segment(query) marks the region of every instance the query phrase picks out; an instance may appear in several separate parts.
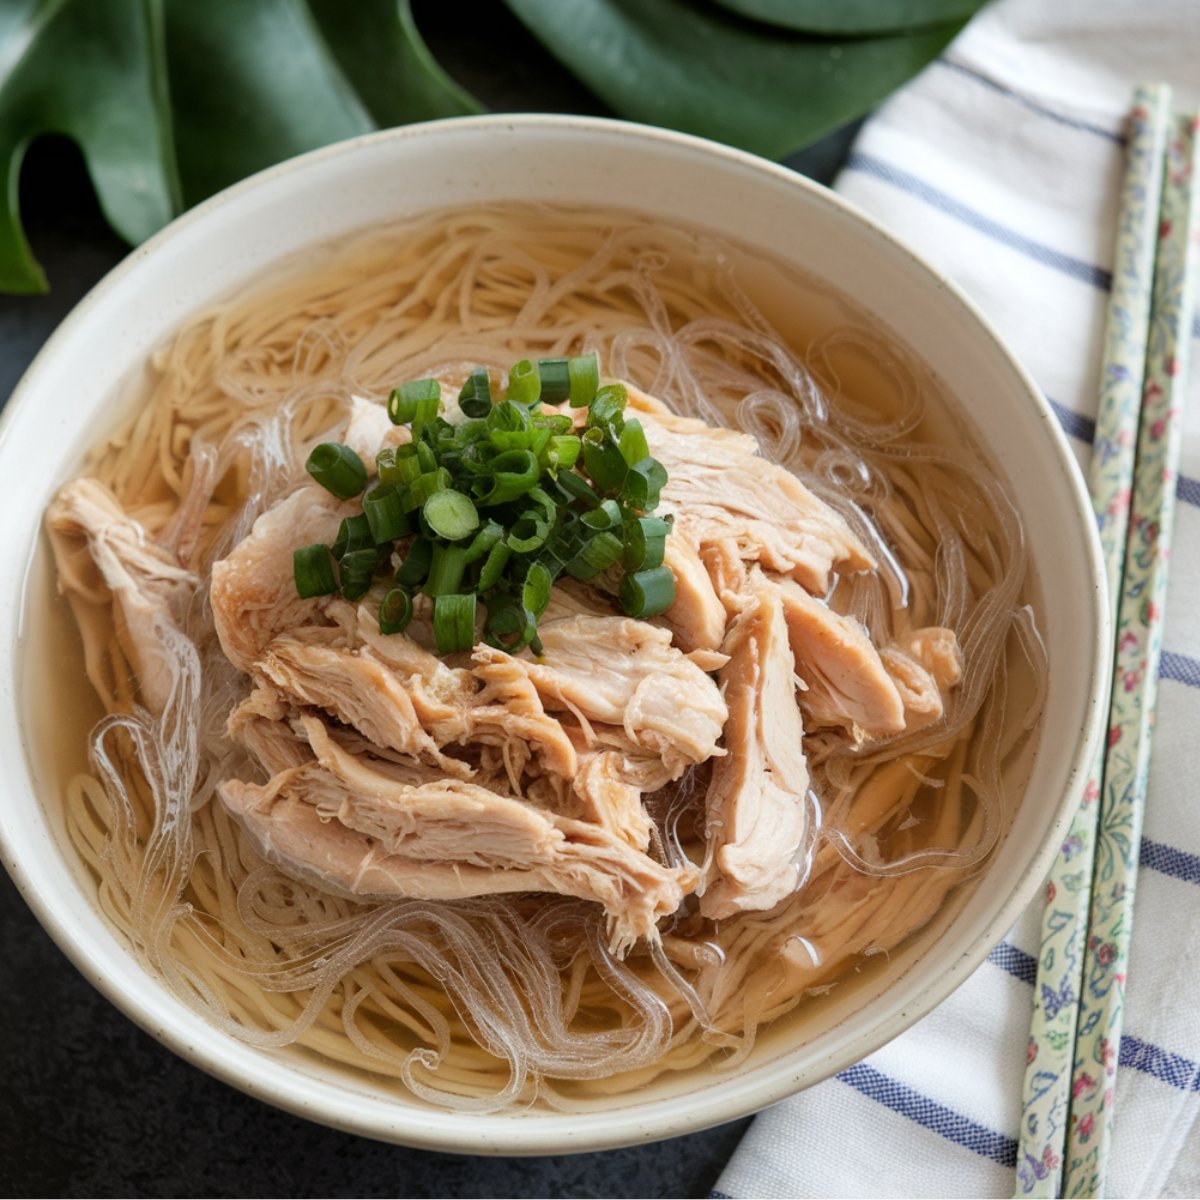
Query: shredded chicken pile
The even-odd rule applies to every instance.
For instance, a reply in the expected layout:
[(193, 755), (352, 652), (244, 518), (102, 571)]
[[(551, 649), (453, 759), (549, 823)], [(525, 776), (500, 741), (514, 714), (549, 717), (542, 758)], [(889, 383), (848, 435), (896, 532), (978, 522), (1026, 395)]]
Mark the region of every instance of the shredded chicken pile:
[[(299, 599), (292, 578), (295, 547), (334, 540), (340, 520), (354, 511), (315, 484), (301, 486), (259, 518), (246, 538), (212, 570), (210, 601), (222, 650), (248, 680), (247, 695), (228, 718), (228, 733), (262, 767), (259, 778), (223, 780), (217, 793), (270, 862), (326, 890), (352, 896), (446, 899), (508, 892), (553, 891), (601, 904), (614, 951), (624, 953), (695, 892), (703, 916), (716, 919), (775, 906), (800, 886), (810, 813), (804, 731), (837, 726), (855, 740), (885, 738), (937, 720), (962, 670), (955, 634), (944, 628), (910, 629), (878, 648), (860, 625), (824, 602), (837, 574), (875, 570), (875, 560), (844, 519), (788, 472), (759, 457), (753, 437), (673, 415), (660, 401), (628, 388), (653, 451), (670, 473), (661, 508), (675, 518), (665, 557), (676, 579), (676, 601), (660, 621), (620, 617), (603, 589), (559, 585), (538, 630), (545, 653), (511, 655), (480, 642), (470, 654), (437, 658), (427, 614), (420, 611), (405, 635), (379, 633), (377, 589), (356, 605), (331, 597)], [(48, 516), (59, 562), (88, 554), (111, 596), (117, 636), (151, 710), (162, 706), (155, 621), (174, 619), (195, 580), (93, 480), (79, 480), (62, 489)], [(710, 760), (703, 864), (667, 863), (643, 799)], [(395, 432), (379, 407), (357, 401), (345, 438), (368, 459)]]

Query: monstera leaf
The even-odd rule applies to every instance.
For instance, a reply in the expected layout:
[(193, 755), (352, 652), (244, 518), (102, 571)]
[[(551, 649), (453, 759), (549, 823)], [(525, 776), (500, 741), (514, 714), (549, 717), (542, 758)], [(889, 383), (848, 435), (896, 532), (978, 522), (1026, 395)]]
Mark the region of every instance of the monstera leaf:
[[(146, 238), (184, 208), (251, 173), (298, 153), (375, 128), (480, 111), (481, 105), (439, 67), (418, 32), (408, 0), (0, 0), (0, 167), (7, 175), (0, 193), (0, 291), (44, 291), (47, 282), (24, 237), (18, 208), (19, 174), (27, 145), (42, 133), (64, 134), (80, 146), (106, 220), (131, 244)], [(509, 8), (562, 63), (620, 115), (711, 136), (771, 156), (782, 156), (867, 110), (937, 54), (983, 0), (505, 0)], [(462, 20), (472, 21), (473, 5), (463, 4)]]

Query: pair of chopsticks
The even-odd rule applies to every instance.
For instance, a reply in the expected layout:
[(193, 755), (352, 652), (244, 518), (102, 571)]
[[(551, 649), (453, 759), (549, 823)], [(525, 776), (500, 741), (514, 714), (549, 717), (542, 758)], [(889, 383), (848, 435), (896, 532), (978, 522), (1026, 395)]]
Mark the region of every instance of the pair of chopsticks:
[(1135, 92), (1122, 193), (1089, 487), (1100, 531), (1114, 628), (1113, 671), (1107, 738), (1090, 769), (1085, 795), (1047, 882), (1024, 1090), (1015, 1197), (1103, 1196), (1114, 1117), (1114, 1093), (1123, 1018), (1125, 985), (1158, 676), (1188, 356), (1196, 294), (1199, 189), (1192, 182), (1198, 118), (1173, 118), (1166, 85), (1144, 85)]

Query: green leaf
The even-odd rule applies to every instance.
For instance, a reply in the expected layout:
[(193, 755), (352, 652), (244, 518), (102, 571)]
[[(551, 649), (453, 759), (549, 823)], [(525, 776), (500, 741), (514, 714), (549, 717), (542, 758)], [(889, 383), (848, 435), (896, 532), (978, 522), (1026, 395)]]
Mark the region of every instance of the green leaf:
[(718, 5), (751, 19), (809, 34), (856, 36), (919, 30), (942, 24), (965, 21), (983, 6), (988, 0), (714, 0)]
[(343, 75), (303, 0), (165, 0), (167, 55), (176, 142), (185, 201), (189, 206), (250, 174), (295, 155), (375, 128), (374, 121)]
[(483, 107), (440, 68), (421, 38), (413, 19), (409, 0), (307, 0), (329, 46), (345, 74), (380, 126), (398, 125), (416, 121), (481, 112)]
[(161, 14), (156, 0), (0, 0), (0, 165), (6, 176), (0, 195), (0, 289), (10, 292), (46, 291), (46, 280), (22, 232), (18, 207), (18, 180), (26, 146), (42, 133), (63, 133), (80, 144), (104, 215), (117, 232), (133, 244), (145, 239), (169, 220), (177, 209), (179, 192), (166, 107), (166, 86), (163, 72)]
[(505, 0), (508, 5), (549, 50), (622, 116), (721, 140), (773, 158), (780, 158), (865, 112), (941, 52), (961, 27), (957, 22), (914, 34), (836, 41), (809, 38), (750, 24), (710, 6), (694, 7), (681, 0)]

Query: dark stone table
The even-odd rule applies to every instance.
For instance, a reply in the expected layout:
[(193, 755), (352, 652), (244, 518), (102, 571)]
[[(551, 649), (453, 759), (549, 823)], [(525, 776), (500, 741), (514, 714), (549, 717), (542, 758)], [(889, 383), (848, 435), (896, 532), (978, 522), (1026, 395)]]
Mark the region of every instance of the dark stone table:
[[(128, 1020), (85, 982), (32, 917), (7, 877), (0, 872), (0, 995), (3, 999), (0, 1047), (4, 1078), (0, 1102), (0, 1194), (7, 1196), (562, 1196), (707, 1196), (748, 1121), (649, 1146), (599, 1153), (541, 1158), (484, 1158), (405, 1149), (326, 1129), (247, 1097), (173, 1055)], [(53, 286), (47, 297), (0, 297), (0, 396), (5, 399), (43, 342), (78, 300), (128, 251), (99, 216), (78, 152), (66, 142), (47, 139), (33, 145), (22, 176), (21, 205), (28, 234)], [(494, 110), (605, 113), (606, 109), (552, 61), (500, 4), (483, 5), (469, 31), (454, 27), (451, 7), (417, 3), (417, 19), (438, 59)], [(848, 147), (852, 127), (791, 159), (791, 166), (828, 182)]]

